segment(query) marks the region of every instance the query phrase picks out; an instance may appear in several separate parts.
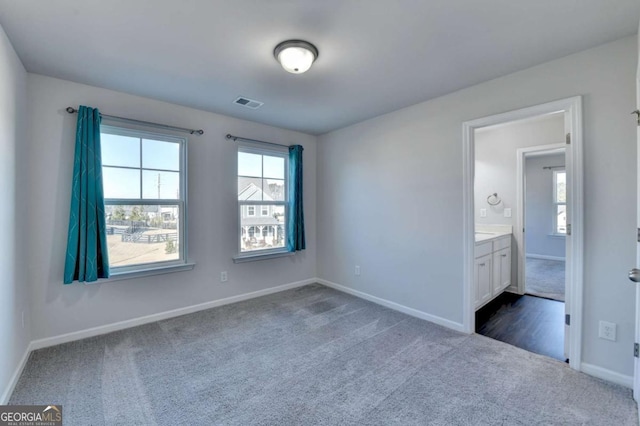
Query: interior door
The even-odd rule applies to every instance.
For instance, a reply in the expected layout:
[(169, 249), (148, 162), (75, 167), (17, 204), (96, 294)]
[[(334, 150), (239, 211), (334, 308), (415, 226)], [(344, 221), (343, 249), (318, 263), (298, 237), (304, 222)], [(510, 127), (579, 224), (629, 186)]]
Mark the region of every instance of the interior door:
[[(565, 189), (566, 187), (566, 207), (567, 229), (565, 240), (565, 304), (564, 302), (565, 312), (564, 355), (566, 359), (570, 359), (570, 338), (571, 328), (568, 319), (570, 315), (574, 296), (571, 291), (571, 287), (566, 284), (573, 282), (573, 270), (572, 266), (574, 263), (573, 254), (574, 252), (570, 224), (574, 206), (575, 199), (572, 191), (574, 178), (573, 174), (574, 166), (573, 149), (565, 149), (565, 160), (566, 180)], [(564, 114), (564, 122), (565, 134), (567, 138), (571, 138), (570, 134), (573, 127), (571, 113), (567, 110)]]
[[(640, 359), (637, 355), (634, 359), (634, 387), (633, 392), (635, 400), (640, 402)], [(635, 342), (640, 342), (640, 285), (636, 285), (636, 321)], [(640, 281), (640, 270), (635, 268), (640, 268), (640, 243), (637, 243), (636, 256), (636, 267), (630, 272), (629, 277), (631, 280), (636, 282)], [(637, 97), (636, 106), (640, 108), (640, 57), (639, 59), (637, 73), (636, 91)], [(637, 145), (639, 150), (638, 163), (638, 179), (640, 179), (640, 112), (636, 111), (638, 118), (639, 125), (637, 133)], [(638, 207), (637, 211), (638, 213), (638, 227), (640, 230), (640, 181), (639, 181), (637, 198), (636, 202)], [(639, 32), (638, 41), (638, 48), (640, 54), (640, 34)]]

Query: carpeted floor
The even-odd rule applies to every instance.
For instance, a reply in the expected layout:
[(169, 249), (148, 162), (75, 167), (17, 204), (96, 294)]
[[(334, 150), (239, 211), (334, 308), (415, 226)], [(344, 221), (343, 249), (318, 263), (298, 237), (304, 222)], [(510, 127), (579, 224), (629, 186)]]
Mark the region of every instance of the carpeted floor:
[(533, 424), (592, 425), (638, 425), (638, 414), (630, 390), (576, 372), (561, 363), (479, 335), (466, 336), (319, 285), (310, 286), (33, 352), (11, 399), (10, 404), (62, 404), (66, 425), (471, 425), (529, 425)]
[(565, 261), (549, 260), (530, 258), (526, 257), (526, 277), (525, 290), (527, 294), (538, 296), (560, 301), (565, 301)]

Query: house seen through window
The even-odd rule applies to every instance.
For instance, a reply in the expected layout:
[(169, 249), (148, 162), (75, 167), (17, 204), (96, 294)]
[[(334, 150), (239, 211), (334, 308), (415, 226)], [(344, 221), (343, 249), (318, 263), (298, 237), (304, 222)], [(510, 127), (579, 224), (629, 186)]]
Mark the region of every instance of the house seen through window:
[(266, 253), (286, 250), (286, 235), (287, 182), (288, 152), (285, 148), (281, 150), (240, 146), (238, 150), (238, 187), (239, 225), (239, 253)]
[(186, 253), (185, 248), (184, 221), (186, 216), (185, 193), (185, 140), (171, 136), (166, 136), (101, 125), (101, 146), (108, 252), (110, 268), (116, 273), (185, 263)]

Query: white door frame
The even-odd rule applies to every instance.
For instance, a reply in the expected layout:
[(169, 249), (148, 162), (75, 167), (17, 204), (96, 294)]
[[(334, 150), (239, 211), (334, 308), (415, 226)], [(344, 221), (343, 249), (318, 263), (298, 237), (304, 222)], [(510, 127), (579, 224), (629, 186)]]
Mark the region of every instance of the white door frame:
[(571, 142), (567, 147), (566, 166), (568, 173), (568, 222), (572, 228), (572, 234), (566, 238), (567, 251), (566, 286), (567, 307), (571, 320), (571, 331), (569, 338), (570, 367), (576, 370), (581, 370), (582, 315), (583, 311), (583, 146), (582, 119), (582, 96), (569, 98), (517, 110), (473, 120), (463, 123), (463, 299), (463, 328), (466, 333), (475, 333), (475, 309), (473, 296), (475, 231), (474, 204), (475, 130), (480, 128), (562, 111), (565, 113), (565, 133), (570, 134)]
[(521, 148), (516, 151), (517, 161), (517, 171), (516, 204), (517, 208), (516, 219), (516, 225), (514, 228), (513, 233), (518, 251), (518, 276), (516, 282), (511, 285), (507, 290), (520, 294), (525, 294), (526, 272), (525, 266), (526, 264), (526, 236), (523, 231), (525, 227), (525, 198), (526, 194), (525, 187), (525, 172), (526, 174), (525, 160), (527, 156), (534, 153), (539, 154), (547, 152), (550, 153), (557, 151), (566, 154), (566, 143), (551, 144)]

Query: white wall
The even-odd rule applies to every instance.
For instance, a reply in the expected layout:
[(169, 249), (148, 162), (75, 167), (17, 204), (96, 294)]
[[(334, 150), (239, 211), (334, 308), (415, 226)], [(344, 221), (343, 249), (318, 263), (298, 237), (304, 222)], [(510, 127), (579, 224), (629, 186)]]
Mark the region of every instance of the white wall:
[(548, 155), (528, 157), (525, 161), (525, 219), (526, 255), (538, 255), (565, 258), (566, 245), (564, 236), (552, 236), (554, 223), (553, 218), (555, 206), (553, 202), (553, 169), (543, 169), (548, 166), (565, 166), (565, 154)]
[[(23, 256), (21, 239), (24, 238), (21, 215), (25, 213), (21, 202), (17, 172), (22, 165), (21, 151), (25, 141), (26, 116), (27, 74), (1, 26), (0, 28), (0, 201), (0, 222), (2, 226), (2, 234), (0, 238), (0, 343), (0, 403), (6, 403), (3, 399), (9, 395), (4, 395), (30, 341), (29, 322), (28, 289), (23, 270), (29, 265), (22, 261)], [(24, 312), (25, 325), (21, 324)]]
[[(30, 267), (29, 278), (32, 288), (33, 338), (40, 339), (219, 299), (311, 278), (316, 276), (316, 137), (117, 92), (37, 75), (28, 74), (28, 115), (33, 118), (28, 133), (28, 160), (20, 169), (27, 179), (29, 203), (27, 210)], [(194, 270), (144, 278), (88, 285), (76, 283), (64, 287), (62, 280), (69, 210), (76, 117), (65, 112), (64, 107), (80, 104), (101, 108), (104, 113), (185, 127), (205, 129), (205, 136), (190, 136), (188, 146), (189, 258), (197, 263)], [(304, 146), (304, 186), (307, 251), (289, 257), (238, 264), (231, 262), (237, 250), (237, 218), (236, 143), (224, 139), (227, 133), (255, 139), (284, 143), (298, 143)], [(228, 283), (220, 283), (220, 273), (228, 270)]]
[[(477, 130), (475, 136), (475, 222), (481, 224), (501, 224), (515, 226), (517, 221), (517, 206), (516, 202), (517, 186), (517, 150), (526, 147), (563, 143), (564, 137), (564, 113), (558, 113), (540, 117), (535, 119), (519, 121), (503, 125)], [(490, 206), (487, 202), (487, 196), (496, 192), (503, 201), (498, 206)], [(512, 208), (512, 216), (508, 218), (504, 216), (504, 208)], [(487, 218), (481, 218), (479, 212), (482, 208), (487, 210)]]
[[(636, 172), (635, 121), (629, 114), (635, 107), (636, 40), (634, 36), (528, 69), (323, 135), (318, 143), (318, 232), (322, 237), (318, 243), (318, 271), (321, 278), (459, 323), (463, 313), (462, 122), (577, 95), (584, 96), (585, 168), (585, 256), (583, 362), (628, 375), (633, 372), (631, 351), (634, 333), (634, 286), (629, 284), (625, 274), (635, 262), (635, 203), (628, 198), (635, 193)], [(597, 338), (599, 319), (618, 323), (618, 338), (615, 343)], [(355, 264), (361, 265), (362, 276), (354, 276)]]

